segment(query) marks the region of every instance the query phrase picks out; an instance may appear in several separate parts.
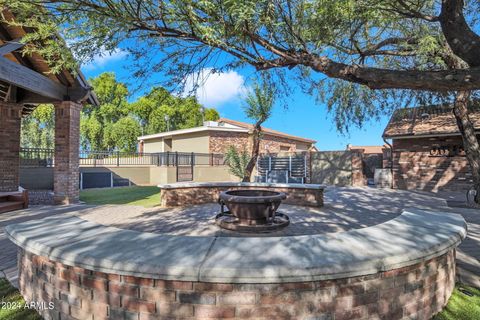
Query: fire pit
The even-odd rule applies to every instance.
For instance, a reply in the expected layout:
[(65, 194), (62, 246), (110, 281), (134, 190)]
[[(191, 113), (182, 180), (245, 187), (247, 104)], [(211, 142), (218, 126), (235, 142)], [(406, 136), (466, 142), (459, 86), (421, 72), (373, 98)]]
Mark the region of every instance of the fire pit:
[[(220, 227), (231, 230), (242, 232), (265, 232), (274, 231), (287, 226), (289, 223), (289, 219), (287, 215), (277, 212), (277, 210), (282, 200), (286, 199), (286, 194), (282, 192), (263, 190), (228, 190), (220, 193), (219, 202), (221, 206), (221, 211), (216, 217), (216, 222)], [(229, 211), (225, 212), (225, 205)]]

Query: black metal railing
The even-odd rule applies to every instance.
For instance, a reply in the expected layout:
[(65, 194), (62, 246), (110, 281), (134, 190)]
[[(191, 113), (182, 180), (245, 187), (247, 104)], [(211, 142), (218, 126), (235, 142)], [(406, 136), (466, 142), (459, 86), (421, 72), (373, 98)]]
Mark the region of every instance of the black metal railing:
[(21, 148), (19, 156), (20, 156), (20, 165), (24, 167), (54, 167), (54, 149), (34, 148)]
[[(198, 165), (215, 166), (224, 165), (224, 154), (202, 153), (168, 152), (152, 153), (127, 152), (107, 151), (92, 151), (82, 150), (79, 154), (79, 162), (80, 166), (144, 166), (148, 165), (161, 166), (193, 166)], [(54, 167), (54, 149), (22, 148), (20, 152), (20, 166), (25, 167)]]

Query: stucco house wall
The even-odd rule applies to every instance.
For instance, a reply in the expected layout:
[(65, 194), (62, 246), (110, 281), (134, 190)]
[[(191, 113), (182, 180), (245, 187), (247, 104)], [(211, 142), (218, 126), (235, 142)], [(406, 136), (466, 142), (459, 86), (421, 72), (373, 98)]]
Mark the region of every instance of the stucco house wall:
[(183, 152), (205, 153), (209, 152), (209, 132), (196, 132), (198, 133), (193, 133), (178, 135), (172, 137), (172, 151)]
[[(207, 153), (209, 152), (209, 132), (194, 132), (196, 133), (191, 133), (162, 138), (157, 138), (145, 140), (143, 143), (143, 152), (148, 153), (153, 153), (171, 151), (184, 152)], [(171, 139), (171, 147), (165, 142)]]
[(152, 139), (148, 140), (143, 143), (143, 152), (148, 153), (150, 153), (163, 152), (164, 150), (163, 146), (164, 142), (163, 143), (163, 138), (159, 138), (157, 139)]

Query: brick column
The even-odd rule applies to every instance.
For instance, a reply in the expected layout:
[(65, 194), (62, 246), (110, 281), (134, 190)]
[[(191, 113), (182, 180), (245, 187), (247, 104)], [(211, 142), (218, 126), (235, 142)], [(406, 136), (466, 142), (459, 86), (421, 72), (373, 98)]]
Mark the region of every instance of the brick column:
[(366, 185), (366, 181), (363, 174), (363, 152), (354, 152), (356, 151), (352, 152), (352, 182), (352, 186), (362, 186)]
[(56, 204), (67, 204), (79, 202), (79, 158), (80, 112), (83, 105), (70, 101), (65, 101), (55, 106), (55, 155), (54, 178), (54, 196)]
[(22, 105), (0, 102), (0, 192), (9, 191), (18, 191), (19, 181), (19, 162), (20, 140), (21, 116)]

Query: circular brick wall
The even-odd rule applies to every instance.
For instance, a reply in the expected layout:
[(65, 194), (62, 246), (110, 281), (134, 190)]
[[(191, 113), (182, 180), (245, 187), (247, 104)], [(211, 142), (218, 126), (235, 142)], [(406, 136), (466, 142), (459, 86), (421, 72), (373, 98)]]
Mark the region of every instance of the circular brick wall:
[(455, 275), (455, 249), (435, 258), (410, 266), (370, 275), (331, 280), (274, 284), (243, 284), (178, 281), (143, 278), (102, 273), (55, 262), (19, 249), (19, 281), (21, 293), (27, 301), (54, 303), (54, 308), (41, 310), (41, 314), (47, 319), (180, 319), (184, 318), (195, 319), (229, 318), (238, 319), (254, 318), (269, 319), (396, 319), (406, 318), (429, 319), (445, 305), (453, 290)]

